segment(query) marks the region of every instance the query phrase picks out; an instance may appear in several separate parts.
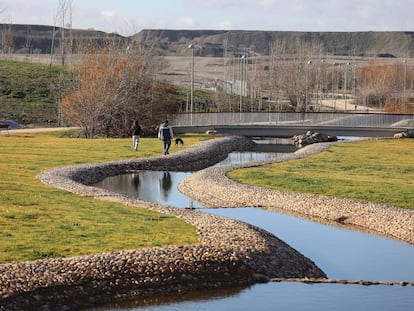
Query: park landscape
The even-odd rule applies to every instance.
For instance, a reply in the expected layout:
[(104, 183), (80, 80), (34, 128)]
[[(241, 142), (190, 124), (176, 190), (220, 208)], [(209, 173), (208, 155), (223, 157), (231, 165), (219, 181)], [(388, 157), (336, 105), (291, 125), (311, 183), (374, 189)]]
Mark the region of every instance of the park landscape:
[[(31, 127), (50, 126), (45, 120), (53, 120), (55, 126), (58, 119), (53, 117), (55, 104), (52, 94), (46, 94), (49, 107), (37, 105), (44, 99), (31, 98), (38, 103), (30, 107), (31, 113), (19, 113), (20, 117), (36, 115), (37, 124), (23, 124), (27, 131), (3, 130), (0, 139), (1, 152), (0, 169), (2, 179), (0, 183), (0, 219), (1, 225), (0, 260), (2, 264), (107, 253), (128, 250), (198, 244), (200, 239), (196, 226), (173, 216), (117, 202), (109, 202), (86, 196), (82, 196), (43, 184), (37, 177), (44, 171), (59, 167), (156, 157), (161, 155), (161, 147), (150, 126), (166, 117), (164, 113), (146, 122), (148, 136), (141, 139), (139, 152), (135, 153), (125, 131), (131, 118), (129, 115), (118, 120), (118, 130), (110, 133), (102, 131), (102, 125), (97, 126), (101, 131), (88, 135), (81, 123), (75, 123), (76, 119), (66, 120), (64, 125), (72, 125), (76, 127), (38, 133), (29, 131)], [(412, 165), (414, 141), (408, 138), (399, 140), (390, 139), (372, 140), (335, 145), (324, 151), (308, 157), (258, 167), (237, 170), (229, 173), (228, 177), (240, 183), (281, 190), (330, 196), (377, 203), (412, 211), (414, 207), (414, 173)], [(212, 136), (189, 133), (183, 136), (186, 149), (217, 138)], [(7, 61), (7, 65), (15, 67), (29, 65), (37, 68), (37, 64)], [(1, 105), (4, 112), (11, 113), (5, 106), (17, 104), (9, 102)], [(181, 57), (180, 62), (185, 64), (188, 57)], [(183, 90), (181, 102), (185, 102), (185, 92)], [(19, 102), (17, 108), (25, 105)], [(412, 228), (406, 228), (413, 235)], [(200, 90), (198, 96), (205, 94)], [(174, 152), (182, 151), (172, 148)], [(236, 104), (239, 99), (236, 95)]]

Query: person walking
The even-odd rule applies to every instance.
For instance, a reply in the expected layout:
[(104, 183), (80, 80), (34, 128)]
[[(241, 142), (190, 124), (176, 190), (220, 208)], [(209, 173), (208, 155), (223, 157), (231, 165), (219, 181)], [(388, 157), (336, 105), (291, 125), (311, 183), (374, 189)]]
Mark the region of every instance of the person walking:
[(131, 128), (133, 143), (134, 150), (137, 151), (138, 149), (139, 141), (141, 133), (142, 130), (140, 125), (139, 125), (138, 121), (134, 120), (133, 124), (132, 124)]
[(167, 119), (162, 125), (161, 123), (158, 133), (158, 138), (163, 141), (163, 147), (164, 155), (168, 155), (169, 154), (169, 150), (173, 136), (173, 131), (171, 126), (168, 121)]

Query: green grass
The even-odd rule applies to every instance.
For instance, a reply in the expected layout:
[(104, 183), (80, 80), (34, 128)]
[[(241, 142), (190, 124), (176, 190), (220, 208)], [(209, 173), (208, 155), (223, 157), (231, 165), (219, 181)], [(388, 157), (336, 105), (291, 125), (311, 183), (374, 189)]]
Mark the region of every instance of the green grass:
[[(139, 152), (134, 152), (131, 139), (96, 139), (92, 140), (69, 138), (70, 133), (55, 132), (44, 134), (0, 135), (0, 177), (0, 262), (20, 261), (50, 257), (60, 257), (146, 247), (173, 245), (181, 245), (198, 243), (198, 236), (194, 227), (174, 217), (167, 216), (141, 208), (131, 207), (80, 196), (44, 185), (35, 177), (42, 171), (53, 167), (84, 163), (99, 162), (162, 155), (162, 146), (160, 141), (154, 138), (141, 138)], [(185, 135), (186, 146), (196, 143), (206, 138), (206, 136)], [(180, 148), (171, 147), (172, 153)]]
[(63, 66), (51, 66), (44, 64), (14, 61), (3, 59), (0, 60), (0, 114), (3, 119), (9, 119), (18, 121), (20, 123), (40, 123), (45, 124), (48, 119), (56, 120), (57, 110), (56, 96), (52, 90), (57, 88), (58, 85), (62, 85), (64, 81), (69, 79), (69, 73)]
[(403, 208), (414, 209), (414, 140), (409, 138), (404, 140), (376, 140), (342, 144), (334, 146), (323, 152), (306, 158), (258, 167), (236, 170), (228, 173), (229, 177), (243, 183), (276, 189), (307, 193), (313, 193), (330, 196), (351, 198), (359, 200), (382, 203)]

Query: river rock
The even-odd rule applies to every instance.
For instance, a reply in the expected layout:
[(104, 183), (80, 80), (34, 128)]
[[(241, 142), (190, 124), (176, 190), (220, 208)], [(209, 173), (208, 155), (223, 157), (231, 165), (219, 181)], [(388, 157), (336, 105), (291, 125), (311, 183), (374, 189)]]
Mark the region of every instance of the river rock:
[(316, 143), (325, 142), (332, 142), (337, 141), (337, 137), (336, 136), (332, 136), (324, 135), (320, 133), (316, 132), (308, 131), (305, 133), (306, 134), (293, 136), (291, 139), (292, 143), (299, 148), (304, 147), (304, 146)]

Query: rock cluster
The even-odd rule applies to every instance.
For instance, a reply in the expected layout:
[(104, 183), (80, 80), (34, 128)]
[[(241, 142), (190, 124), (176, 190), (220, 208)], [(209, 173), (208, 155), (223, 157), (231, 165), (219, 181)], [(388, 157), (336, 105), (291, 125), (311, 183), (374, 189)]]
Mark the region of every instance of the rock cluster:
[(294, 145), (300, 148), (311, 144), (323, 142), (330, 142), (337, 141), (337, 137), (335, 136), (329, 136), (321, 134), (317, 132), (307, 131), (305, 134), (301, 135), (297, 135), (292, 137), (291, 140)]
[(225, 158), (229, 152), (249, 147), (250, 140), (240, 137), (228, 137), (209, 141), (168, 156), (58, 168), (41, 173), (39, 177), (44, 183), (79, 194), (150, 209), (166, 214), (178, 217), (196, 226), (200, 239), (199, 244), (170, 247), (130, 250), (65, 258), (48, 259), (0, 265), (0, 310), (68, 310), (126, 299), (139, 298), (161, 294), (186, 292), (194, 290), (246, 285), (268, 281), (272, 278), (326, 278), (325, 274), (311, 261), (268, 232), (241, 222), (192, 210), (183, 209), (139, 200), (94, 187), (92, 185), (108, 176), (139, 170), (197, 170), (213, 164)]
[(414, 138), (414, 130), (410, 129), (407, 129), (406, 131), (395, 133), (393, 136), (393, 138), (399, 139), (406, 138)]

